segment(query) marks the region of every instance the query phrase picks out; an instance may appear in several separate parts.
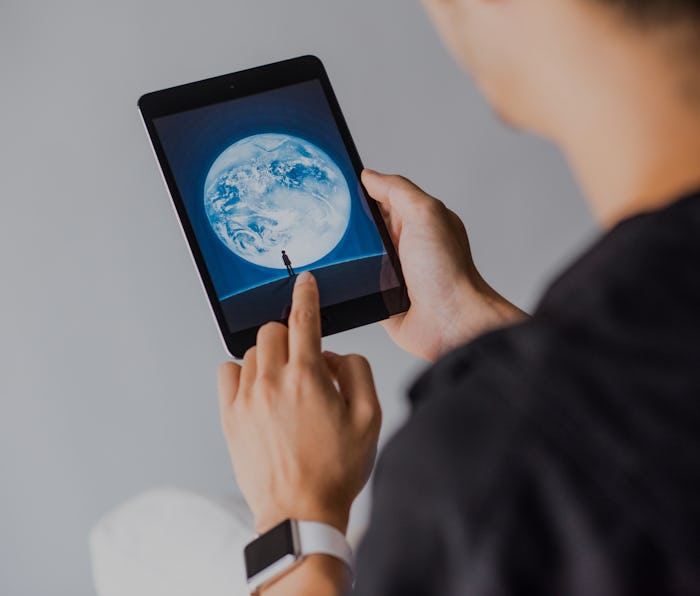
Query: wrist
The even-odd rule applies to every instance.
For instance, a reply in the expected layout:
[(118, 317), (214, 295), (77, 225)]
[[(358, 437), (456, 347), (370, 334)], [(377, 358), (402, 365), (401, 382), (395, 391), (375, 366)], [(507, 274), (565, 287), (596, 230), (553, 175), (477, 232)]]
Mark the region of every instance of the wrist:
[(309, 594), (335, 596), (342, 593), (346, 593), (352, 583), (352, 575), (347, 565), (338, 559), (325, 554), (314, 554), (304, 558), (287, 574), (282, 576), (276, 581), (272, 582), (260, 592), (266, 596), (271, 596), (295, 594)]
[(519, 322), (528, 316), (525, 312), (518, 308), (495, 291), (490, 286), (486, 285), (480, 292), (480, 299), (482, 307), (481, 315), (482, 327), (482, 333), (489, 330), (513, 324)]
[(478, 279), (466, 278), (456, 283), (455, 295), (457, 304), (454, 310), (455, 314), (454, 320), (448, 325), (444, 336), (442, 354), (472, 340), (483, 334), (496, 329), (513, 324), (525, 319), (528, 315), (499, 294), (477, 274)]
[[(280, 587), (279, 594), (337, 594), (337, 588), (350, 585), (352, 578), (353, 557), (351, 547), (341, 532), (325, 523), (306, 521), (287, 520), (249, 543), (244, 550), (248, 587), (252, 593), (269, 592), (278, 593), (275, 588)], [(311, 587), (319, 588), (324, 577), (326, 582), (324, 590), (310, 590)]]
[(327, 510), (316, 508), (305, 509), (299, 508), (291, 512), (285, 512), (281, 509), (276, 510), (254, 515), (254, 522), (255, 532), (260, 535), (263, 534), (283, 521), (287, 519), (292, 519), (322, 523), (329, 525), (335, 528), (343, 534), (346, 534), (349, 521), (349, 509)]

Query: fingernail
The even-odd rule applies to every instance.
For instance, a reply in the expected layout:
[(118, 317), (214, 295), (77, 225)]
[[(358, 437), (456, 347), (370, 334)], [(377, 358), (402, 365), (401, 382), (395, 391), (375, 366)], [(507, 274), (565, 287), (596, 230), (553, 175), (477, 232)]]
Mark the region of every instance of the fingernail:
[(365, 168), (363, 172), (365, 174), (372, 175), (376, 175), (377, 173), (376, 171), (368, 168)]
[(308, 271), (304, 271), (297, 276), (295, 283), (295, 285), (301, 285), (313, 282), (314, 278), (312, 274)]
[(323, 352), (324, 356), (325, 356), (332, 359), (336, 359), (340, 356), (337, 353), (330, 351), (327, 350)]

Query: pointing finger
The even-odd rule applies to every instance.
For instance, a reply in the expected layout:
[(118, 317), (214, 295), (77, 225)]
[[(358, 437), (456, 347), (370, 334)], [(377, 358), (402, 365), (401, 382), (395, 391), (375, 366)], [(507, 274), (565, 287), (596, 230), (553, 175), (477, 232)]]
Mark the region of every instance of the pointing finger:
[(321, 328), (319, 295), (317, 283), (312, 274), (308, 272), (303, 272), (297, 277), (293, 293), (292, 307), (289, 318), (289, 355), (290, 361), (312, 361), (320, 358), (321, 342)]

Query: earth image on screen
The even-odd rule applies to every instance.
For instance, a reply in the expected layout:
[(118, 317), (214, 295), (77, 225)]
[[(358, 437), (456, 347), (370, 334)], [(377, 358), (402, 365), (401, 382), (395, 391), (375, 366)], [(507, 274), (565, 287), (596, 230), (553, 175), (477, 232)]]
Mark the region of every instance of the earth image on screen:
[(237, 256), (259, 266), (275, 269), (285, 269), (281, 251), (285, 250), (296, 269), (319, 260), (332, 251), (344, 236), (350, 219), (351, 199), (348, 183), (337, 164), (322, 150), (304, 139), (284, 134), (266, 133), (253, 135), (238, 141), (223, 151), (211, 166), (204, 185), (204, 206), (210, 225), (220, 240)]

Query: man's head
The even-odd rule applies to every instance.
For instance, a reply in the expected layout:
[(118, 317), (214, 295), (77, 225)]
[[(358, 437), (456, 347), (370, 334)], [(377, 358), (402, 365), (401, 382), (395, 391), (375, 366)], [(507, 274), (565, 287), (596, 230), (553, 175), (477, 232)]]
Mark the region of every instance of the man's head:
[[(570, 119), (578, 107), (577, 102), (598, 101), (607, 99), (590, 97), (590, 90), (625, 84), (630, 73), (653, 66), (659, 72), (670, 69), (698, 72), (696, 57), (700, 54), (700, 0), (422, 0), (444, 40), (458, 61), (469, 70), (495, 110), (509, 123), (557, 139), (559, 135), (557, 119)], [(695, 58), (692, 66), (688, 69), (688, 56)], [(650, 87), (660, 83), (649, 80)]]

